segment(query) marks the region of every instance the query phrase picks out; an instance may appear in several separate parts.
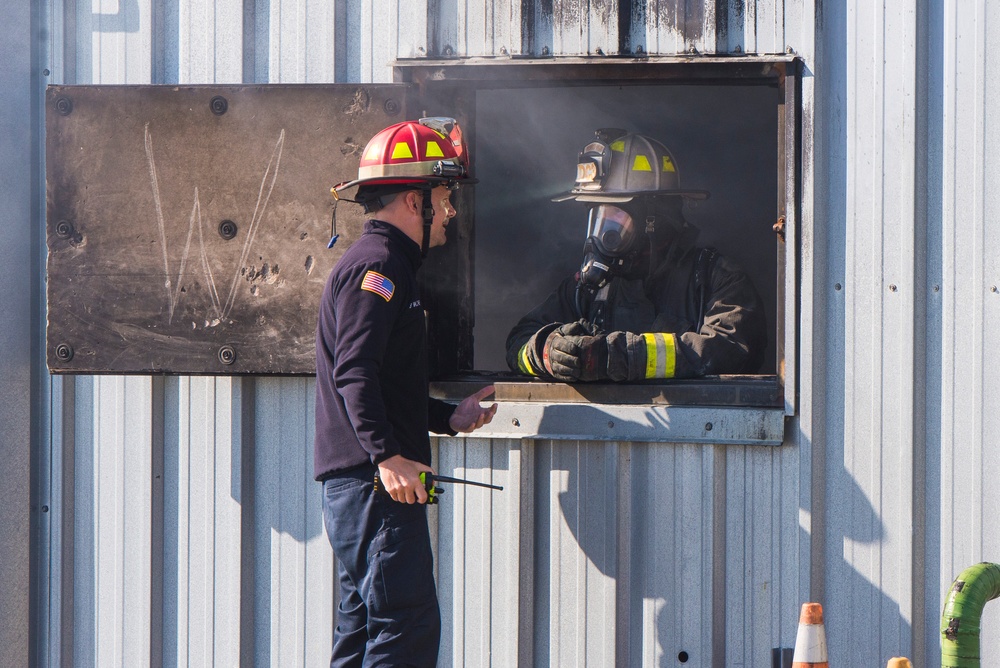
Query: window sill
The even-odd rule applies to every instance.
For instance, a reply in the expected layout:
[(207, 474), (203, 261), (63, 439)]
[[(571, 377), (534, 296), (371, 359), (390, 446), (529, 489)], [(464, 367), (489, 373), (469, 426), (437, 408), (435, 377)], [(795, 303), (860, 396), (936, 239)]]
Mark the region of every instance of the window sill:
[(571, 384), (546, 382), (503, 374), (471, 374), (458, 378), (445, 379), (432, 384), (431, 395), (450, 401), (457, 401), (491, 382), (496, 390), (497, 414), (490, 424), (475, 432), (475, 437), (685, 443), (781, 445), (784, 435), (784, 414), (781, 389), (774, 376), (726, 376), (687, 380), (624, 384), (602, 383)]

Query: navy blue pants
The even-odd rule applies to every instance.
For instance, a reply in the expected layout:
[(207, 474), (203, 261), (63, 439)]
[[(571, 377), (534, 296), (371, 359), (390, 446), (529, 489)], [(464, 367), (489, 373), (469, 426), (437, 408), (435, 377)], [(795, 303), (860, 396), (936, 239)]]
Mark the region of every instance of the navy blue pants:
[(433, 561), (425, 505), (397, 503), (387, 496), (373, 494), (374, 467), (364, 467), (325, 480), (323, 487), (323, 512), (327, 534), (337, 559), (340, 601), (336, 616), (331, 668), (394, 667), (433, 668), (437, 663), (441, 623), (433, 571)]

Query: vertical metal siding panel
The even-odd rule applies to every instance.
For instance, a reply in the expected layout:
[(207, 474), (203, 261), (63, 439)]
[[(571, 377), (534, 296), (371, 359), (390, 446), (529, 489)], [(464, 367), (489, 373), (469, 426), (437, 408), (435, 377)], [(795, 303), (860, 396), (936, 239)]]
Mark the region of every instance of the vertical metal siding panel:
[(271, 48), (269, 70), (271, 83), (319, 83), (334, 81), (334, 0), (270, 0), (270, 40)]
[(755, 22), (756, 53), (781, 53), (785, 51), (783, 23), (783, 0), (765, 0), (756, 2)]
[(647, 27), (646, 48), (650, 54), (659, 55), (670, 55), (683, 53), (688, 50), (683, 28), (684, 12), (684, 5), (682, 1), (676, 0), (649, 0), (646, 17)]
[(909, 655), (912, 644), (912, 555), (914, 443), (915, 321), (916, 304), (915, 241), (917, 233), (914, 217), (916, 206), (915, 180), (916, 146), (915, 120), (916, 108), (916, 1), (896, 0), (886, 3), (883, 19), (884, 50), (882, 56), (884, 84), (882, 139), (883, 149), (882, 178), (883, 224), (886, 243), (883, 249), (884, 294), (882, 332), (899, 331), (896, 336), (882, 336), (882, 416), (882, 447), (877, 462), (878, 472), (872, 497), (885, 526), (874, 574), (880, 595), (880, 622), (878, 626), (877, 657), (896, 654)]
[(720, 53), (740, 53), (748, 51), (744, 29), (746, 10), (744, 0), (716, 0), (720, 2), (725, 2), (726, 19), (725, 32), (725, 41), (718, 44), (717, 48)]
[[(390, 60), (386, 61), (387, 66), (396, 58), (413, 58), (426, 55), (427, 45), (429, 7), (427, 0), (398, 0), (394, 8), (397, 39), (394, 45), (395, 52)], [(383, 21), (378, 25), (383, 26), (387, 23)]]
[(96, 663), (100, 665), (140, 665), (148, 660), (150, 629), (150, 547), (151, 487), (150, 480), (151, 420), (150, 405), (151, 383), (149, 378), (127, 378), (110, 376), (95, 378), (94, 433), (95, 463), (93, 470), (94, 536), (94, 571), (96, 595)]
[(619, 538), (632, 541), (632, 630), (633, 659), (645, 666), (673, 663), (683, 650), (693, 665), (713, 665), (712, 651), (713, 549), (714, 449), (699, 445), (657, 444), (634, 444), (631, 475), (633, 483), (632, 526), (633, 535)]
[(715, 656), (715, 665), (750, 667), (768, 665), (772, 647), (794, 647), (799, 605), (809, 594), (799, 592), (800, 552), (802, 542), (808, 543), (808, 526), (800, 528), (799, 487), (800, 448), (791, 444), (777, 448), (762, 448), (754, 446), (728, 446), (723, 450), (726, 461), (726, 571), (724, 599), (726, 626), (725, 658)]
[[(435, 511), (429, 515), (433, 538), (436, 529), (436, 539), (434, 543), (438, 595), (442, 621), (441, 643), (439, 665), (466, 666), (466, 639), (467, 633), (464, 602), (468, 599), (466, 569), (470, 555), (463, 549), (467, 525), (464, 511), (465, 496), (451, 495), (454, 485), (448, 491)], [(465, 457), (464, 448), (449, 439), (438, 439), (437, 457), (433, 463), (437, 471), (445, 475), (457, 475), (456, 470), (462, 467)]]
[(846, 359), (844, 444), (838, 444), (829, 460), (827, 493), (831, 495), (828, 530), (830, 551), (840, 544), (844, 557), (830, 563), (827, 603), (827, 628), (832, 637), (854, 638), (852, 643), (833, 646), (833, 660), (851, 665), (863, 663), (865, 648), (875, 645), (877, 632), (870, 627), (858, 629), (850, 627), (850, 610), (877, 609), (872, 589), (855, 580), (862, 573), (872, 580), (882, 526), (873, 508), (865, 502), (877, 494), (872, 488), (877, 472), (868, 454), (880, 452), (881, 437), (879, 416), (881, 353), (881, 306), (882, 207), (879, 186), (881, 174), (881, 73), (873, 70), (881, 60), (879, 36), (873, 27), (881, 23), (878, 4), (853, 2), (848, 7), (848, 87), (852, 94), (848, 106), (848, 172), (846, 285), (847, 301), (844, 328)]
[[(526, 456), (522, 448), (526, 446), (519, 440), (496, 440), (492, 442), (492, 472), (484, 471), (486, 481), (504, 486), (504, 491), (491, 493), (492, 503), (491, 534), (492, 538), (490, 607), (492, 624), (489, 637), (490, 665), (499, 668), (505, 666), (531, 665), (530, 654), (525, 655), (522, 650), (531, 639), (532, 618), (522, 617), (523, 603), (533, 595), (529, 579), (524, 586), (524, 578), (532, 573), (534, 563), (531, 559), (530, 538), (533, 534), (532, 520), (534, 503), (525, 506), (522, 500), (532, 498), (533, 487), (522, 483), (531, 480), (531, 458)], [(525, 658), (529, 663), (518, 663)]]
[(239, 434), (233, 431), (234, 410), (238, 415), (239, 407), (234, 403), (233, 382), (232, 378), (182, 377), (169, 381), (177, 385), (176, 393), (170, 393), (178, 402), (176, 409), (166, 411), (177, 418), (177, 441), (166, 449), (165, 457), (177, 459), (169, 467), (179, 473), (167, 482), (177, 486), (166, 495), (178, 506), (170, 514), (178, 519), (165, 539), (177, 543), (169, 549), (176, 557), (166, 565), (178, 572), (170, 578), (177, 590), (168, 597), (177, 617), (169, 626), (177, 629), (176, 638), (165, 637), (180, 663), (232, 665), (239, 661), (240, 555), (241, 538), (240, 527), (241, 511), (239, 499), (233, 497), (233, 490), (239, 488), (239, 458), (233, 459), (233, 438), (239, 444)]
[[(915, 16), (912, 4), (888, 3), (854, 3), (848, 7), (848, 170), (845, 347), (847, 354), (845, 427), (842, 460), (835, 454), (841, 444), (831, 448), (826, 481), (829, 498), (828, 553), (829, 633), (852, 641), (831, 648), (831, 662), (854, 664), (868, 663), (880, 652), (905, 653), (909, 647), (912, 488), (914, 287), (914, 152), (915, 74), (914, 70)], [(860, 629), (850, 623), (852, 610), (878, 609), (879, 623)], [(839, 543), (843, 548), (843, 561), (834, 557)]]
[(716, 30), (716, 0), (648, 0), (646, 15), (648, 49), (650, 53), (665, 55), (692, 53), (706, 54), (715, 53), (718, 48)]
[(552, 0), (553, 34), (553, 55), (591, 55), (597, 53), (598, 47), (606, 54), (616, 53), (618, 49), (618, 2), (613, 0)]
[[(978, 43), (983, 62), (983, 114), (984, 158), (982, 179), (976, 182), (976, 187), (983, 190), (983, 215), (984, 237), (983, 250), (984, 266), (982, 287), (985, 300), (983, 330), (984, 334), (983, 351), (984, 357), (983, 400), (981, 412), (983, 416), (982, 430), (979, 437), (983, 442), (982, 470), (984, 478), (983, 487), (986, 492), (983, 505), (983, 555), (992, 560), (1000, 562), (1000, 540), (990, 528), (1000, 513), (1000, 494), (994, 485), (988, 484), (991, 473), (1000, 470), (1000, 417), (996, 408), (1000, 403), (1000, 314), (1000, 203), (1000, 197), (994, 184), (1000, 183), (998, 127), (998, 110), (1000, 103), (1000, 87), (997, 82), (999, 59), (995, 49), (986, 46), (1000, 43), (1000, 28), (995, 4), (983, 3), (983, 22), (982, 37)], [(1000, 655), (1000, 640), (992, 633), (987, 633), (983, 643), (982, 657), (994, 657)], [(983, 628), (997, 629), (1000, 612), (996, 603), (991, 603), (983, 616)]]
[(212, 465), (214, 472), (209, 500), (216, 507), (212, 526), (206, 528), (213, 543), (211, 569), (211, 583), (207, 583), (213, 604), (209, 611), (215, 635), (208, 647), (213, 664), (219, 666), (238, 665), (240, 656), (240, 602), (242, 591), (242, 499), (240, 494), (242, 461), (241, 446), (243, 442), (239, 385), (243, 383), (239, 378), (192, 378), (205, 386), (206, 399), (214, 398), (214, 403), (205, 407), (212, 412), (214, 422), (206, 420), (206, 449), (213, 448), (213, 458), (207, 462)]
[(466, 56), (503, 56), (520, 54), (522, 42), (521, 27), (521, 0), (487, 0), (483, 2), (473, 2), (463, 0), (458, 2), (457, 35), (456, 45), (458, 54)]
[(944, 263), (943, 310), (940, 333), (944, 358), (942, 405), (942, 546), (940, 583), (950, 582), (967, 566), (983, 560), (982, 544), (983, 480), (980, 471), (982, 455), (983, 349), (983, 299), (982, 286), (983, 190), (975, 185), (983, 182), (983, 71), (981, 67), (982, 4), (945, 2), (944, 14), (943, 184), (942, 259)]
[(742, 4), (743, 6), (743, 21), (742, 25), (744, 49), (745, 53), (762, 53), (760, 46), (758, 35), (758, 2), (755, 0), (743, 0)]
[(74, 544), (73, 559), (74, 581), (66, 584), (72, 587), (73, 613), (73, 644), (71, 658), (71, 664), (86, 666), (95, 665), (97, 657), (97, 639), (98, 635), (96, 569), (96, 523), (95, 482), (96, 468), (95, 423), (93, 412), (96, 407), (95, 379), (91, 377), (74, 377), (75, 392), (74, 457)]
[[(0, 9), (0, 89), (5, 97), (0, 110), (0, 128), (4, 128), (0, 151), (0, 217), (4, 221), (0, 237), (0, 261), (8, 271), (0, 291), (0, 308), (5, 315), (0, 330), (0, 386), (4, 398), (0, 413), (0, 458), (3, 462), (0, 478), (4, 504), (0, 510), (0, 533), (4, 538), (0, 551), (0, 601), (4, 607), (0, 625), (0, 665), (25, 665), (35, 657), (41, 631), (34, 624), (48, 622), (37, 610), (39, 589), (44, 591), (49, 583), (31, 580), (47, 571), (34, 559), (54, 553), (43, 543), (61, 518), (55, 498), (47, 499), (47, 481), (36, 473), (47, 459), (45, 420), (44, 406), (33, 411), (35, 397), (43, 396), (47, 389), (44, 374), (44, 345), (37, 341), (38, 326), (44, 326), (44, 314), (39, 318), (38, 307), (44, 281), (36, 274), (44, 261), (37, 244), (45, 235), (39, 231), (38, 204), (44, 197), (44, 173), (36, 162), (43, 154), (36, 141), (38, 120), (32, 112), (39, 98), (39, 72), (48, 65), (47, 59), (34, 57), (45, 52), (39, 2), (7, 2)], [(44, 512), (39, 505), (50, 505)]]
[(742, 656), (726, 657), (732, 660), (743, 657), (747, 666), (761, 665), (766, 661), (771, 647), (772, 630), (771, 626), (773, 605), (772, 594), (781, 584), (773, 578), (779, 555), (777, 541), (780, 524), (774, 516), (777, 481), (773, 477), (771, 469), (775, 452), (752, 448), (740, 448), (745, 451), (737, 471), (741, 475), (731, 482), (729, 489), (735, 495), (744, 495), (743, 513), (732, 520), (743, 525), (740, 543), (733, 543), (732, 550), (740, 549), (741, 557), (730, 565), (737, 573), (737, 591), (742, 593), (744, 618), (728, 618), (727, 625), (732, 624), (743, 633), (746, 653)]
[(306, 379), (262, 378), (257, 381), (255, 465), (255, 525), (256, 575), (255, 633), (257, 661), (274, 665), (311, 665), (326, 660), (332, 643), (333, 557), (323, 529), (320, 485), (312, 480), (312, 451), (314, 415), (314, 381)]
[(549, 493), (551, 558), (550, 627), (553, 640), (548, 661), (555, 665), (594, 666), (614, 665), (614, 654), (616, 549), (607, 540), (616, 528), (615, 504), (605, 502), (610, 480), (616, 480), (617, 458), (611, 443), (558, 442), (553, 446), (550, 472), (551, 486)]
[(178, 0), (179, 12), (178, 83), (238, 83), (242, 81), (242, 70), (243, 0), (215, 0), (209, 3), (196, 0)]
[(494, 491), (441, 483), (446, 490), (438, 506), (429, 509), (434, 544), (438, 595), (442, 612), (442, 637), (439, 666), (532, 666), (530, 647), (534, 619), (523, 614), (531, 609), (529, 602), (535, 592), (531, 586), (533, 518), (537, 507), (532, 494), (531, 456), (523, 455), (524, 442), (518, 440), (462, 439), (436, 438), (435, 468), (440, 473), (504, 486), (504, 491)]
[[(400, 24), (399, 19), (400, 3), (408, 0), (363, 0), (363, 7), (361, 36), (361, 81), (367, 83), (387, 83), (392, 81), (392, 71), (391, 64), (397, 56)], [(421, 0), (420, 6), (426, 6)]]
[(127, 3), (116, 0), (91, 0), (78, 3), (78, 37), (83, 51), (77, 56), (83, 77), (78, 81), (104, 84), (147, 83), (151, 80), (152, 62), (150, 55), (152, 38), (150, 22), (153, 0), (133, 0)]
[(466, 56), (496, 55), (499, 49), (493, 30), (493, 0), (487, 0), (483, 2), (470, 2), (466, 0), (461, 0), (457, 3), (458, 11), (458, 26), (456, 46), (457, 54)]
[(942, 574), (943, 543), (946, 539), (942, 519), (945, 510), (942, 462), (951, 450), (942, 437), (945, 417), (943, 398), (945, 391), (944, 370), (948, 365), (945, 359), (943, 341), (943, 299), (942, 286), (951, 281), (943, 257), (943, 215), (944, 209), (943, 150), (945, 137), (944, 110), (948, 99), (944, 91), (944, 3), (932, 3), (919, 14), (922, 43), (918, 84), (923, 86), (922, 114), (920, 130), (924, 143), (920, 166), (924, 169), (919, 184), (926, 194), (925, 210), (918, 212), (918, 221), (925, 224), (925, 262), (927, 273), (924, 291), (927, 296), (924, 317), (924, 412), (922, 440), (923, 460), (919, 460), (924, 486), (921, 506), (923, 523), (922, 542), (914, 545), (923, 561), (917, 574), (923, 585), (914, 592), (924, 600), (922, 606), (915, 610), (915, 646), (913, 658), (918, 665), (931, 665), (929, 657), (940, 657), (939, 624), (945, 593)]

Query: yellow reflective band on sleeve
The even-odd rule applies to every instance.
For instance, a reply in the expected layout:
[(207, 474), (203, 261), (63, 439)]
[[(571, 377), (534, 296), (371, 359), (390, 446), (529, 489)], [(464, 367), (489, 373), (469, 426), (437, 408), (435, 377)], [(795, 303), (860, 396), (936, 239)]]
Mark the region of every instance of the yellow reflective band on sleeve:
[(646, 346), (647, 356), (645, 378), (673, 378), (675, 373), (676, 355), (674, 335), (670, 333), (643, 333)]
[(399, 142), (394, 145), (392, 155), (392, 159), (413, 159), (413, 154), (409, 145), (405, 142)]
[(637, 154), (634, 159), (632, 170), (635, 171), (653, 171), (648, 158), (646, 156), (641, 154)]
[(426, 147), (426, 153), (425, 157), (429, 158), (436, 157), (444, 157), (442, 150), (437, 142), (433, 141), (428, 141)]
[(527, 356), (528, 344), (524, 344), (521, 348), (518, 354), (518, 366), (522, 372), (530, 375), (537, 376), (538, 374), (534, 369)]

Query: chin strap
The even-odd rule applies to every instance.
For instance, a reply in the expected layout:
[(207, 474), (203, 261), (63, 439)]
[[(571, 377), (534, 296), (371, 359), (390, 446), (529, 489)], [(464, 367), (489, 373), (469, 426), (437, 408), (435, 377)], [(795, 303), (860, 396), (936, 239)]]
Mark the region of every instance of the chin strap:
[(432, 189), (427, 186), (421, 188), (422, 198), (422, 206), (421, 211), (423, 222), (423, 232), (421, 248), (421, 257), (426, 257), (429, 250), (429, 245), (431, 229), (433, 221), (434, 212), (432, 200)]

